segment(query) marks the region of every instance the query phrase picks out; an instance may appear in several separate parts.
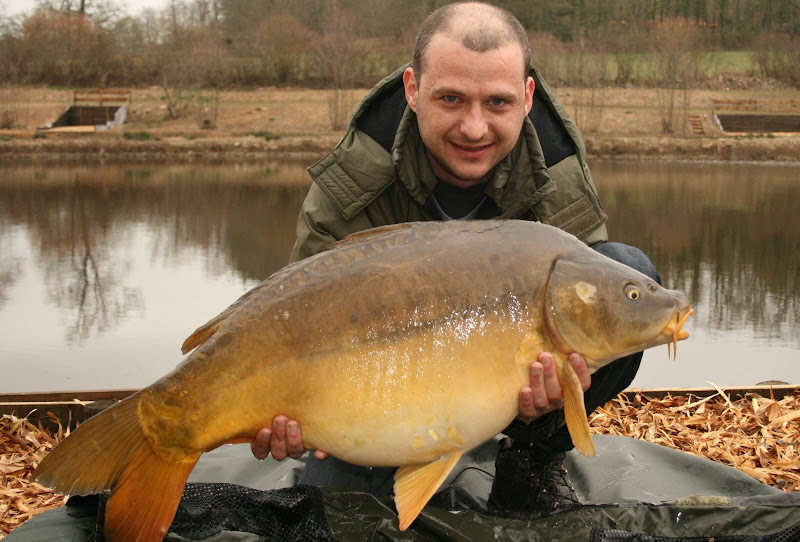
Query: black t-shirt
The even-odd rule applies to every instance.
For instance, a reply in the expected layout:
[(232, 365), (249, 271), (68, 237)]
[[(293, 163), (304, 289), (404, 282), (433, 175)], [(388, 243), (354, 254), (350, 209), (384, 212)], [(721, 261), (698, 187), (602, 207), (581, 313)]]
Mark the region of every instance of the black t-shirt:
[(430, 210), (435, 214), (441, 214), (440, 219), (482, 219), (493, 218), (499, 214), (499, 210), (492, 200), (488, 198), (485, 192), (488, 181), (465, 188), (458, 187), (440, 180), (433, 189), (432, 199), (429, 203)]

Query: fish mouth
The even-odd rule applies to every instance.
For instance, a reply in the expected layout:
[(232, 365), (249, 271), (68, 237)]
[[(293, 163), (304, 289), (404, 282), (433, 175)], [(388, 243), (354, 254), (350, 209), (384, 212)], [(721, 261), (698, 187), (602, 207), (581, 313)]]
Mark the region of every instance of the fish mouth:
[(661, 334), (671, 337), (671, 342), (667, 342), (669, 358), (675, 359), (677, 352), (677, 341), (683, 340), (689, 337), (689, 332), (683, 329), (684, 324), (691, 315), (696, 313), (691, 307), (686, 307), (673, 315), (665, 327), (661, 330)]

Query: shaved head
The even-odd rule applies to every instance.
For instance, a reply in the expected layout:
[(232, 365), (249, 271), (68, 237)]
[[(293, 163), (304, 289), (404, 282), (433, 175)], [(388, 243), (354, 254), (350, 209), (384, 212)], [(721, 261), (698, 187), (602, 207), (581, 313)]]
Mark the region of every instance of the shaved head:
[(449, 4), (433, 12), (424, 22), (416, 38), (412, 67), (417, 78), (420, 78), (424, 70), (424, 56), (433, 37), (440, 32), (461, 43), (465, 48), (481, 53), (501, 47), (511, 43), (518, 43), (523, 54), (522, 78), (527, 76), (531, 53), (527, 34), (517, 19), (510, 13), (498, 7), (480, 2), (466, 2)]

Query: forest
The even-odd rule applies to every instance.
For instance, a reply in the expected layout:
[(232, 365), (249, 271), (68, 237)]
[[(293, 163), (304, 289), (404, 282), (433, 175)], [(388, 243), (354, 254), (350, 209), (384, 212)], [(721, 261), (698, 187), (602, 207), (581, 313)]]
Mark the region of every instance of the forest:
[[(183, 88), (248, 88), (266, 86), (291, 86), (311, 88), (366, 88), (410, 59), (415, 32), (428, 13), (447, 2), (434, 0), (169, 0), (161, 10), (146, 9), (132, 16), (115, 0), (38, 0), (34, 11), (16, 17), (0, 16), (0, 78), (8, 84), (45, 85), (64, 87), (99, 86), (160, 86), (178, 93)], [(800, 0), (496, 0), (491, 2), (513, 12), (528, 30), (536, 65), (551, 83), (590, 88), (604, 85), (686, 87), (697, 86), (721, 73), (732, 72), (773, 79), (795, 87), (800, 86)]]

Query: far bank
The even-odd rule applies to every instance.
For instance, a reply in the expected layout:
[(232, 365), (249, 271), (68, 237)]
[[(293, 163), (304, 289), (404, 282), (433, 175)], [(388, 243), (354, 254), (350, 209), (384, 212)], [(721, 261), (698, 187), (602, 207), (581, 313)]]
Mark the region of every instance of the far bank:
[[(345, 104), (344, 111), (351, 111), (367, 90), (332, 91), (292, 88), (266, 88), (225, 91), (215, 94), (213, 109), (208, 100), (195, 102), (206, 105), (189, 107), (182, 117), (170, 120), (162, 90), (157, 87), (132, 90), (126, 124), (100, 132), (88, 134), (44, 133), (36, 129), (53, 122), (74, 100), (74, 91), (35, 87), (20, 87), (13, 90), (13, 127), (0, 132), (0, 162), (129, 162), (134, 161), (209, 162), (275, 159), (296, 159), (312, 163), (335, 145), (344, 132), (342, 128), (333, 129), (331, 98), (336, 98)], [(714, 100), (796, 100), (797, 91), (753, 86), (747, 88), (692, 89), (681, 92), (679, 110), (673, 117), (672, 134), (664, 134), (663, 89), (613, 88), (591, 89), (558, 88), (553, 90), (581, 129), (589, 157), (621, 159), (759, 161), (800, 162), (800, 133), (782, 134), (721, 133), (713, 118)], [(689, 123), (690, 116), (699, 124), (699, 131)]]

